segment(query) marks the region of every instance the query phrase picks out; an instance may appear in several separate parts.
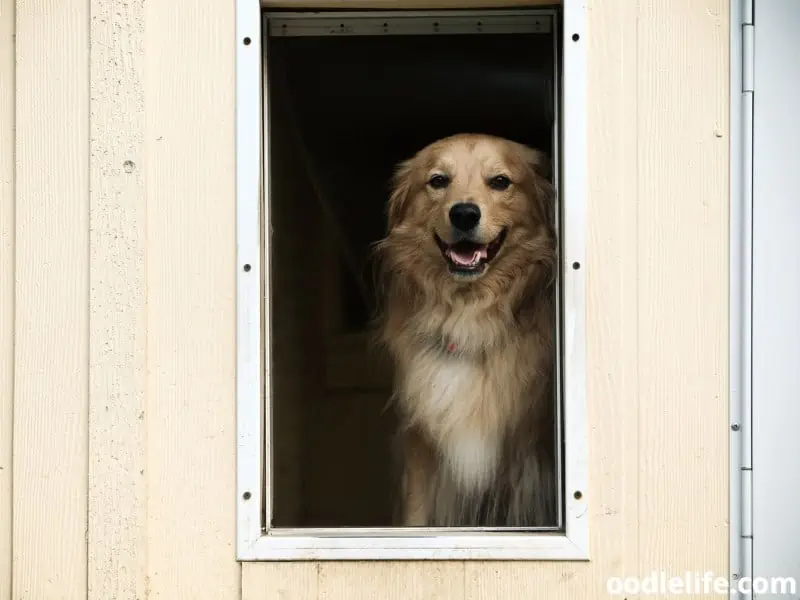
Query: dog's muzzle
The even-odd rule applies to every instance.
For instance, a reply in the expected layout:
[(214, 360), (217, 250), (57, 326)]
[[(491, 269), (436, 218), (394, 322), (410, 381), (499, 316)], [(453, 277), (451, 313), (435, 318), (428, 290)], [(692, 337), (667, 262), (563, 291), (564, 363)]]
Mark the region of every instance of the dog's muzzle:
[(496, 238), (487, 244), (482, 244), (471, 239), (465, 238), (451, 244), (445, 242), (434, 232), (435, 240), (447, 263), (451, 273), (463, 276), (470, 276), (480, 274), (485, 270), (487, 265), (498, 253), (505, 239), (507, 231), (505, 227)]

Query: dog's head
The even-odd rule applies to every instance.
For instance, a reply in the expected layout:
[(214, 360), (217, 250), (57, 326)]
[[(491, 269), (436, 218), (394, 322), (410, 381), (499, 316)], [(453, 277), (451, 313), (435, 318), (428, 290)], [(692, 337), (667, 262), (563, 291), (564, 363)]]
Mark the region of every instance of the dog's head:
[(404, 270), (427, 281), (436, 280), (443, 284), (474, 285), (480, 280), (505, 281), (527, 277), (534, 266), (545, 262), (551, 268), (554, 256), (554, 205), (553, 188), (548, 179), (548, 163), (543, 153), (511, 141), (484, 135), (461, 134), (434, 142), (400, 165), (395, 172), (388, 208), (388, 232), (385, 243), (391, 256), (392, 268)]

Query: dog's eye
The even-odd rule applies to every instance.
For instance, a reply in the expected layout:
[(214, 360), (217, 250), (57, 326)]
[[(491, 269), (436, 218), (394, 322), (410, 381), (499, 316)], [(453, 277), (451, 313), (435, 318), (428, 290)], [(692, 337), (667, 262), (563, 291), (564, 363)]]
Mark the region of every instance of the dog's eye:
[(489, 180), (488, 185), (494, 190), (499, 191), (503, 191), (507, 189), (511, 184), (510, 180), (507, 176), (503, 175), (499, 175), (494, 177)]
[(450, 180), (447, 176), (439, 174), (435, 174), (429, 179), (428, 184), (434, 189), (442, 189), (448, 186)]

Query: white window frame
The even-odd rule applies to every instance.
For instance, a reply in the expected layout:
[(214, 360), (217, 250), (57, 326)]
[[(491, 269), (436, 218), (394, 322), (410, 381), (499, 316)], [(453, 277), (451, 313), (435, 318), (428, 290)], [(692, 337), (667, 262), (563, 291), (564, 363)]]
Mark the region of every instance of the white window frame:
[[(237, 421), (237, 559), (243, 561), (320, 560), (402, 560), (407, 559), (466, 560), (589, 560), (588, 488), (588, 437), (586, 397), (585, 322), (587, 151), (587, 15), (586, 0), (563, 0), (562, 87), (560, 157), (561, 181), (566, 183), (558, 195), (562, 208), (561, 246), (562, 324), (561, 400), (563, 485), (563, 530), (523, 532), (511, 529), (381, 528), (268, 529), (262, 526), (262, 507), (271, 516), (271, 494), (267, 493), (270, 465), (269, 414), (265, 410), (264, 383), (269, 381), (270, 351), (267, 332), (270, 289), (269, 273), (264, 271), (269, 251), (264, 234), (269, 220), (269, 204), (264, 201), (269, 173), (265, 143), (270, 131), (264, 99), (265, 66), (262, 44), (262, 8), (259, 0), (236, 0), (236, 174), (237, 230), (237, 364), (236, 399)], [(283, 1), (281, 9), (291, 9), (291, 0)]]

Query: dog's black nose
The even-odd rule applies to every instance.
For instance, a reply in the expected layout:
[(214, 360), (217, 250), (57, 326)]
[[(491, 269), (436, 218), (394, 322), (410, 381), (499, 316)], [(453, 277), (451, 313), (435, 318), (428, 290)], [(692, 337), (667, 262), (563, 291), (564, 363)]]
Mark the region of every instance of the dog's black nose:
[(466, 203), (462, 202), (452, 206), (449, 212), (449, 217), (453, 226), (458, 229), (465, 232), (472, 230), (478, 223), (481, 217), (481, 212), (479, 207), (473, 203)]

